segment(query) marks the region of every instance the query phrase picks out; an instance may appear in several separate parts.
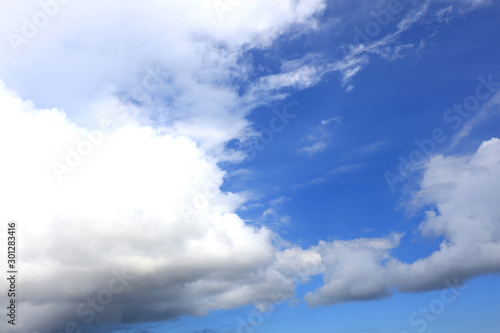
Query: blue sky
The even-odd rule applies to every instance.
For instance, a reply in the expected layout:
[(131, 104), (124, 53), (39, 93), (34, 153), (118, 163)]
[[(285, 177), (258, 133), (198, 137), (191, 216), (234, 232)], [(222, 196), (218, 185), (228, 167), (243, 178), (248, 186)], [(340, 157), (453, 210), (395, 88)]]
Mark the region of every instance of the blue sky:
[(366, 1), (322, 0), (261, 0), (151, 1), (124, 4), (116, 0), (77, 2), (48, 0), (37, 3), (2, 3), (0, 73), (0, 152), (7, 162), (0, 167), (1, 217), (19, 222), (19, 309), (16, 327), (1, 321), (1, 331), (37, 333), (82, 332), (144, 333), (350, 332), (496, 332), (499, 325), (500, 259), (500, 46), (500, 4), (490, 0)]

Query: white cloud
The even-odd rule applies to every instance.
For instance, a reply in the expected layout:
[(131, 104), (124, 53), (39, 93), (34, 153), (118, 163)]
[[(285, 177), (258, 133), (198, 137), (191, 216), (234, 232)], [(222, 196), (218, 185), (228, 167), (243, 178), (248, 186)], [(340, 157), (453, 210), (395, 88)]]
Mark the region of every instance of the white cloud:
[[(427, 40), (435, 36), (440, 28), (439, 24), (448, 22), (482, 6), (491, 4), (491, 0), (428, 0), (419, 2), (401, 2), (396, 8), (396, 12), (390, 18), (399, 19), (394, 27), (387, 22), (382, 25), (372, 16), (365, 23), (355, 27), (359, 29), (354, 38), (354, 43), (350, 42), (342, 46), (345, 55), (342, 59), (336, 60), (326, 67), (328, 71), (338, 71), (341, 75), (341, 82), (348, 92), (355, 88), (352, 83), (354, 76), (360, 72), (370, 61), (371, 55), (377, 55), (388, 61), (392, 61), (404, 57), (412, 50), (419, 52), (425, 47)], [(411, 41), (411, 38), (407, 38), (410, 42), (402, 43), (402, 35), (419, 25), (427, 27), (433, 32), (422, 39)], [(369, 21), (380, 28), (377, 33), (366, 33), (366, 28)], [(404, 15), (400, 19), (398, 15)]]
[(330, 141), (331, 134), (329, 129), (327, 127), (328, 124), (333, 122), (337, 126), (341, 125), (343, 117), (339, 116), (337, 116), (327, 119), (321, 120), (319, 126), (315, 128), (313, 132), (301, 140), (306, 141), (313, 142), (307, 146), (300, 148), (298, 152), (305, 153), (311, 155), (321, 152), (326, 149)]
[(321, 242), (310, 250), (320, 254), (325, 270), (323, 277), (324, 285), (313, 293), (307, 293), (305, 300), (312, 306), (336, 304), (342, 302), (375, 299), (391, 295), (394, 286), (400, 292), (414, 292), (444, 288), (451, 282), (463, 283), (470, 278), (500, 271), (500, 193), (500, 139), (492, 139), (483, 143), (475, 153), (468, 156), (454, 157), (435, 156), (429, 162), (420, 185), (421, 189), (414, 196), (412, 204), (425, 209), (425, 219), (418, 228), (423, 237), (444, 237), (440, 247), (428, 257), (419, 259), (412, 263), (405, 263), (390, 255), (390, 250), (398, 246), (402, 235), (396, 234), (387, 238), (361, 239), (346, 241)]
[(393, 262), (390, 267), (391, 273), (400, 291), (416, 291), (442, 287), (444, 279), (464, 281), (475, 276), (500, 270), (500, 209), (498, 205), (500, 198), (498, 190), (500, 183), (500, 139), (492, 139), (483, 143), (474, 155), (463, 157), (451, 157), (435, 156), (429, 163), (421, 184), (421, 189), (415, 197), (415, 203), (427, 205), (426, 218), (419, 228), (423, 236), (434, 237), (445, 237), (439, 249), (430, 256), (410, 264)]
[(345, 241), (321, 242), (314, 250), (320, 254), (327, 271), (323, 274), (324, 285), (313, 293), (307, 293), (305, 299), (309, 306), (329, 305), (344, 302), (365, 300), (383, 297), (391, 295), (391, 288), (387, 283), (385, 267), (382, 262), (389, 258), (389, 250), (398, 247), (402, 234), (395, 234), (388, 238), (360, 239)]
[[(431, 288), (443, 275), (457, 273), (462, 279), (498, 269), (498, 180), (498, 139), (485, 143), (471, 159), (437, 157), (431, 161), (417, 199), (436, 206), (437, 214), (430, 212), (420, 231), (447, 238), (440, 251), (409, 266), (394, 259), (386, 265), (390, 250), (398, 245), (400, 236), (324, 243), (306, 250), (295, 247), (283, 249), (275, 245), (280, 237), (268, 229), (248, 226), (235, 212), (245, 201), (244, 195), (220, 191), (224, 173), (216, 164), (224, 159), (239, 160), (242, 154), (223, 150), (227, 140), (254, 136), (245, 117), (254, 106), (286, 96), (287, 89), (303, 89), (316, 84), (327, 70), (340, 70), (347, 82), (367, 62), (366, 52), (381, 53), (381, 43), (357, 51), (328, 68), (314, 56), (284, 63), (280, 70), (247, 87), (243, 82), (252, 75), (253, 67), (242, 56), (248, 49), (269, 47), (279, 37), (291, 31), (300, 33), (317, 27), (315, 16), (325, 8), (324, 0), (244, 1), (220, 18), (212, 1), (144, 1), (140, 3), (111, 1), (68, 2), (15, 53), (8, 39), (0, 40), (0, 76), (22, 97), (0, 85), (0, 154), (6, 162), (0, 165), (1, 216), (19, 221), (23, 317), (18, 327), (23, 330), (52, 328), (72, 319), (78, 322), (89, 318), (74, 313), (89, 298), (107, 287), (113, 275), (124, 270), (135, 277), (97, 316), (102, 320), (129, 322), (163, 320), (185, 315), (203, 315), (210, 311), (261, 302), (277, 291), (287, 298), (293, 297), (297, 276), (301, 282), (324, 271), (325, 286), (305, 297), (312, 306), (387, 296), (392, 282), (403, 291)], [(0, 34), (21, 33), (25, 24), (42, 11), (39, 3), (2, 2), (4, 10), (0, 15)], [(321, 134), (306, 150), (320, 151), (329, 143)], [(96, 130), (96, 123), (112, 117), (112, 126)], [(434, 271), (421, 281), (422, 269)], [(279, 214), (279, 221), (286, 224), (288, 217)], [(322, 120), (323, 127), (335, 120)], [(480, 225), (483, 230), (474, 230), (471, 225)]]
[[(284, 225), (288, 225), (290, 221), (290, 217), (282, 213), (282, 207), (285, 202), (291, 201), (291, 199), (287, 197), (283, 196), (273, 200), (269, 201), (269, 208), (265, 209), (262, 213), (260, 217), (255, 222), (272, 230), (282, 227)], [(260, 206), (253, 205), (253, 207), (265, 207), (261, 204)]]
[[(412, 48), (414, 44), (400, 44), (399, 40), (401, 35), (419, 22), (428, 10), (429, 2), (428, 1), (416, 7), (409, 10), (400, 6), (401, 9), (406, 9), (407, 12), (401, 20), (397, 23), (395, 31), (382, 35), (383, 37), (372, 39), (365, 34), (365, 36), (368, 40), (363, 43), (345, 45), (344, 50), (347, 54), (340, 60), (336, 61), (329, 66), (332, 71), (339, 71), (342, 76), (341, 81), (343, 86), (348, 86), (348, 90), (352, 90), (352, 85), (348, 85), (352, 82), (353, 77), (369, 63), (371, 54), (376, 54), (387, 60), (391, 61), (403, 56), (403, 51)], [(381, 30), (382, 28), (379, 24)]]
[(334, 176), (342, 174), (353, 171), (362, 167), (364, 165), (360, 164), (355, 164), (357, 165), (346, 165), (337, 167), (314, 179), (308, 182), (296, 185), (295, 186), (295, 187), (299, 187), (318, 184), (322, 184), (332, 179)]
[(291, 200), (291, 198), (284, 196), (282, 196), (278, 198), (270, 201), (270, 204), (273, 206), (280, 205), (286, 202), (292, 201)]
[[(216, 165), (222, 159), (242, 159), (241, 155), (222, 150), (228, 140), (252, 135), (245, 115), (259, 102), (259, 94), (240, 96), (235, 81), (244, 80), (252, 70), (241, 55), (248, 49), (265, 47), (292, 28), (302, 30), (315, 26), (313, 16), (325, 7), (322, 0), (244, 2), (221, 18), (210, 1), (200, 5), (200, 1), (127, 3), (110, 0), (102, 1), (71, 2), (58, 8), (58, 13), (25, 44), (20, 45), (17, 55), (7, 39), (0, 41), (1, 57), (0, 74), (23, 98), (1, 86), (0, 154), (10, 162), (0, 166), (2, 216), (19, 221), (23, 278), (20, 287), (25, 295), (21, 300), (24, 313), (18, 326), (21, 330), (50, 329), (72, 319), (79, 323), (90, 319), (87, 299), (107, 287), (114, 273), (124, 270), (135, 277), (128, 288), (115, 295), (113, 301), (91, 319), (124, 322), (163, 320), (184, 315), (203, 315), (213, 309), (226, 309), (266, 300), (272, 292), (280, 292), (285, 299), (293, 296), (295, 284), (273, 267), (279, 250), (275, 248), (277, 235), (267, 229), (248, 226), (234, 212), (244, 201), (244, 196), (219, 191), (225, 174)], [(10, 3), (0, 15), (0, 33), (23, 33), (23, 15), (29, 20), (43, 12), (37, 2), (30, 6)], [(314, 83), (311, 69), (295, 67), (294, 72), (276, 73), (263, 81), (271, 85), (266, 89), (302, 88)], [(112, 122), (104, 128), (96, 129), (106, 118)], [(82, 304), (87, 315), (79, 316), (76, 311)], [(54, 172), (54, 161), (58, 162), (59, 178)], [(55, 105), (61, 109), (44, 109)]]
[[(139, 3), (125, 3), (114, 0), (73, 2), (60, 6), (56, 15), (15, 53), (7, 39), (1, 40), (0, 77), (25, 98), (33, 99), (38, 106), (45, 107), (57, 106), (65, 109), (70, 119), (87, 124), (93, 120), (88, 110), (102, 99), (118, 96), (123, 103), (140, 102), (143, 121), (149, 121), (152, 116), (162, 119), (171, 133), (190, 137), (217, 156), (232, 159), (242, 158), (223, 154), (224, 143), (233, 138), (244, 138), (250, 134), (245, 117), (252, 108), (275, 98), (282, 98), (282, 88), (305, 88), (318, 81), (318, 71), (310, 65), (297, 66), (292, 70), (272, 74), (253, 87), (245, 87), (247, 78), (254, 70), (243, 56), (249, 49), (269, 47), (275, 39), (288, 32), (315, 27), (314, 15), (322, 11), (325, 5), (323, 0), (312, 0), (268, 2), (264, 1), (242, 1), (221, 18), (216, 10), (218, 1), (147, 1)], [(30, 7), (9, 5), (0, 20), (0, 34), (6, 35), (10, 33), (23, 34), (23, 15), (30, 20), (39, 13), (45, 13), (37, 3)], [(155, 89), (143, 89), (143, 82), (152, 67), (156, 73), (154, 80), (146, 81), (148, 86), (153, 84)], [(249, 91), (240, 97), (241, 87)], [(50, 84), (39, 85), (48, 80)], [(166, 116), (165, 109), (171, 110)]]
[(20, 326), (24, 329), (49, 328), (73, 317), (79, 304), (106, 286), (114, 270), (124, 269), (138, 278), (130, 283), (134, 288), (121, 293), (101, 314), (105, 316), (116, 316), (125, 322), (140, 318), (166, 319), (181, 315), (201, 315), (212, 309), (228, 308), (256, 302), (275, 289), (286, 295), (292, 296), (294, 284), (270, 268), (275, 259), (275, 250), (272, 244), (272, 231), (248, 227), (234, 212), (243, 200), (236, 194), (224, 193), (219, 190), (224, 174), (212, 159), (190, 139), (159, 132), (149, 127), (130, 125), (103, 135), (101, 142), (93, 147), (93, 151), (59, 181), (51, 166), (54, 159), (66, 165), (66, 147), (79, 151), (79, 143), (89, 141), (85, 135), (100, 136), (68, 120), (61, 110), (38, 110), (2, 87), (0, 92), (1, 118), (1, 153), (9, 162), (0, 166), (2, 217), (19, 220), (20, 249), (23, 277), (20, 287), (25, 295), (20, 300), (26, 312)]
[(338, 125), (342, 124), (343, 117), (339, 116), (337, 116), (327, 119), (325, 119), (320, 121), (321, 126), (325, 126), (331, 122), (333, 122), (337, 124)]
[[(463, 281), (474, 276), (500, 270), (500, 218), (498, 190), (500, 183), (500, 139), (484, 142), (474, 155), (462, 157), (434, 157), (429, 163), (413, 204), (428, 206), (425, 220), (419, 228), (423, 236), (445, 237), (439, 251), (408, 265), (390, 257), (390, 251), (399, 245), (400, 233), (386, 238), (325, 242), (306, 250), (288, 245), (283, 250), (275, 246), (277, 235), (267, 229), (247, 226), (234, 212), (244, 201), (240, 195), (219, 191), (224, 174), (216, 165), (216, 161), (191, 140), (132, 123), (103, 134), (101, 142), (97, 134), (68, 120), (62, 110), (39, 110), (3, 87), (0, 91), (0, 103), (5, 111), (0, 114), (0, 152), (7, 162), (0, 167), (2, 216), (20, 221), (22, 272), (23, 307), (29, 322), (19, 323), (26, 330), (63, 324), (68, 319), (84, 320), (91, 317), (75, 315), (75, 311), (91, 295), (98, 295), (117, 271), (125, 270), (136, 277), (99, 315), (113, 321), (159, 320), (184, 315), (202, 315), (213, 309), (227, 309), (246, 304), (261, 304), (276, 290), (286, 299), (293, 297), (296, 283), (307, 282), (311, 276), (323, 273), (324, 286), (306, 296), (306, 301), (313, 306), (386, 297), (395, 286), (402, 292), (441, 288), (445, 279)], [(65, 163), (67, 148), (77, 147), (90, 136), (98, 142), (88, 156), (59, 182), (50, 165), (55, 160)]]
[(322, 140), (319, 141), (312, 144), (312, 145), (301, 148), (300, 151), (301, 152), (308, 153), (306, 154), (312, 155), (319, 152), (323, 151), (327, 146), (326, 142), (325, 142)]
[(323, 273), (325, 269), (321, 255), (313, 249), (306, 250), (296, 247), (292, 247), (277, 254), (277, 259), (275, 263), (274, 268), (282, 273), (283, 275), (295, 280), (299, 280), (301, 282), (308, 282), (309, 277)]

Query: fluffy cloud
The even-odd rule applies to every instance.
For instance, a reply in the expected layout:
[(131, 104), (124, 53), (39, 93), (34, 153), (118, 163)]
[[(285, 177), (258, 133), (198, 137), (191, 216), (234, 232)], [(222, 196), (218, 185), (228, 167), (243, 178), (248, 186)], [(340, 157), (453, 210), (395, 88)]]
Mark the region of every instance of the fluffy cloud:
[(275, 241), (279, 236), (267, 229), (248, 226), (234, 212), (245, 201), (239, 194), (220, 192), (224, 174), (217, 166), (217, 161), (192, 140), (130, 121), (121, 126), (90, 130), (69, 120), (63, 111), (56, 109), (38, 109), (2, 86), (0, 93), (0, 103), (4, 110), (0, 117), (1, 153), (9, 163), (2, 164), (0, 173), (2, 216), (20, 221), (20, 242), (19, 254), (22, 259), (22, 306), (28, 319), (19, 324), (24, 330), (57, 328), (72, 320), (79, 324), (103, 322), (129, 322), (161, 320), (184, 315), (203, 315), (214, 309), (226, 309), (253, 303), (263, 310), (270, 295), (278, 293), (283, 300), (292, 297), (297, 283), (307, 282), (311, 276), (323, 274), (324, 285), (304, 298), (308, 304), (315, 306), (388, 297), (395, 286), (401, 292), (411, 292), (445, 287), (445, 280), (462, 282), (472, 277), (500, 270), (500, 216), (498, 190), (500, 183), (500, 139), (493, 139), (482, 144), (474, 155), (458, 157), (436, 156), (430, 160), (412, 204), (426, 209), (426, 218), (419, 228), (423, 236), (445, 237), (439, 249), (430, 256), (411, 263), (404, 263), (391, 256), (390, 251), (399, 245), (401, 234), (380, 238), (324, 242), (305, 250), (297, 247), (278, 248)]
[(428, 257), (409, 264), (392, 262), (390, 266), (391, 275), (400, 291), (415, 291), (432, 289), (443, 287), (444, 279), (464, 281), (472, 277), (500, 270), (500, 208), (498, 204), (500, 200), (500, 139), (492, 139), (483, 143), (474, 155), (463, 157), (451, 157), (435, 156), (429, 163), (421, 184), (421, 189), (415, 196), (414, 204), (427, 205), (426, 216), (419, 229), (423, 236), (444, 237), (439, 250)]
[[(102, 2), (88, 1), (84, 3), (49, 1), (27, 5), (6, 4), (0, 32), (20, 39), (2, 39), (0, 74), (21, 96), (1, 85), (0, 154), (10, 161), (0, 167), (2, 216), (19, 221), (20, 246), (18, 255), (22, 258), (21, 304), (24, 314), (18, 326), (24, 331), (54, 329), (63, 330), (69, 320), (80, 326), (102, 322), (139, 322), (169, 319), (184, 315), (203, 315), (213, 309), (226, 309), (264, 301), (273, 293), (285, 299), (293, 296), (295, 285), (292, 277), (284, 275), (276, 264), (280, 249), (275, 248), (274, 241), (278, 236), (267, 229), (247, 226), (234, 212), (244, 201), (241, 195), (219, 191), (225, 173), (216, 166), (220, 160), (242, 158), (238, 153), (223, 151), (227, 140), (252, 135), (245, 117), (265, 93), (267, 101), (282, 89), (308, 87), (314, 79), (308, 68), (285, 69), (263, 80), (265, 87), (256, 90), (240, 85), (253, 70), (241, 55), (249, 49), (268, 47), (272, 41), (293, 28), (296, 33), (314, 27), (314, 15), (324, 8), (323, 0), (231, 2), (232, 8), (221, 13), (216, 1), (200, 1), (124, 3), (110, 0)], [(29, 30), (48, 9), (41, 3), (50, 5), (52, 15), (46, 24)], [(245, 97), (237, 92), (242, 88), (251, 91)]]
[[(30, 6), (9, 4), (1, 16), (0, 33), (10, 36), (19, 36), (23, 42), (15, 43), (6, 38), (1, 40), (0, 77), (23, 97), (32, 99), (41, 107), (57, 106), (64, 109), (70, 119), (89, 125), (96, 115), (89, 112), (93, 105), (111, 97), (117, 97), (122, 102), (141, 107), (141, 116), (145, 122), (168, 125), (171, 133), (192, 138), (221, 159), (224, 143), (231, 139), (250, 135), (245, 117), (252, 108), (274, 98), (282, 98), (281, 89), (306, 87), (317, 81), (320, 74), (312, 67), (299, 67), (272, 74), (256, 86), (248, 86), (248, 78), (255, 75), (253, 67), (244, 56), (248, 50), (269, 47), (273, 41), (287, 33), (302, 33), (316, 27), (314, 16), (322, 11), (325, 6), (323, 0), (279, 1), (232, 1), (220, 12), (221, 0), (195, 1), (153, 1), (124, 3), (116, 0), (71, 2), (64, 5), (55, 0), (47, 0), (55, 14), (42, 26), (36, 27), (37, 18), (46, 13), (45, 6), (33, 2)], [(50, 82), (41, 86), (38, 82)]]
[[(114, 300), (100, 312), (93, 311), (100, 319), (114, 321), (157, 320), (183, 315), (202, 315), (213, 309), (229, 308), (259, 301), (276, 289), (289, 296), (293, 294), (294, 284), (271, 267), (275, 259), (275, 249), (272, 243), (273, 234), (265, 228), (258, 229), (247, 226), (234, 212), (243, 200), (237, 194), (223, 193), (219, 190), (224, 174), (212, 159), (190, 139), (178, 137), (139, 125), (130, 125), (108, 132), (90, 131), (68, 120), (61, 110), (38, 110), (2, 87), (0, 95), (1, 115), (1, 153), (10, 163), (3, 164), (0, 171), (2, 216), (19, 221), (20, 249), (22, 276), (20, 288), (24, 295), (21, 300), (25, 318), (30, 319), (19, 324), (24, 329), (45, 329), (64, 324), (68, 319), (93, 320), (91, 307), (82, 305), (90, 295), (98, 295), (117, 271), (133, 276), (128, 289), (116, 295)], [(87, 316), (77, 316), (78, 309)]]
[(398, 247), (402, 234), (395, 234), (388, 238), (362, 239), (347, 241), (320, 242), (313, 250), (320, 254), (327, 269), (323, 276), (324, 285), (313, 293), (309, 292), (305, 297), (306, 302), (311, 306), (328, 305), (351, 301), (358, 301), (378, 298), (390, 295), (392, 290), (387, 284), (386, 269), (382, 262), (390, 257), (389, 250)]
[(312, 306), (388, 296), (393, 285), (406, 292), (437, 287), (444, 276), (458, 276), (462, 279), (499, 269), (498, 194), (498, 139), (486, 143), (470, 158), (436, 157), (429, 165), (416, 200), (432, 207), (420, 229), (423, 234), (446, 237), (439, 252), (409, 265), (390, 257), (390, 250), (399, 244), (400, 234), (378, 239), (325, 242), (306, 250), (298, 247), (277, 248), (279, 236), (267, 229), (248, 226), (234, 211), (245, 201), (242, 195), (220, 191), (225, 173), (216, 165), (223, 159), (241, 160), (241, 154), (224, 150), (227, 140), (252, 136), (246, 116), (255, 106), (286, 96), (287, 89), (304, 89), (317, 83), (326, 71), (339, 70), (348, 80), (366, 63), (366, 53), (377, 53), (381, 44), (371, 44), (329, 67), (312, 54), (300, 60), (284, 62), (278, 71), (255, 80), (255, 70), (243, 55), (249, 50), (269, 48), (276, 39), (290, 32), (297, 34), (317, 28), (315, 16), (325, 8), (324, 0), (235, 1), (221, 13), (216, 1), (166, 1), (120, 2), (116, 0), (69, 2), (46, 0), (53, 6), (49, 21), (24, 35), (45, 10), (39, 2), (2, 4), (0, 32), (8, 37), (15, 33), (25, 39), (19, 44), (5, 38), (0, 41), (0, 75), (18, 94), (0, 85), (0, 153), (5, 162), (0, 165), (0, 216), (19, 221), (19, 250), (23, 314), (18, 327), (22, 330), (62, 328), (70, 319), (78, 325), (102, 322), (139, 322), (169, 319), (184, 315), (203, 315), (213, 309), (227, 309), (253, 303), (264, 309), (263, 302), (277, 292), (282, 300), (293, 296), (296, 283), (307, 281), (310, 276), (324, 273), (324, 286), (305, 297)]
[(500, 139), (492, 139), (483, 143), (475, 153), (469, 156), (455, 157), (434, 156), (429, 162), (420, 185), (421, 189), (413, 196), (412, 205), (425, 209), (425, 219), (418, 228), (423, 237), (444, 237), (440, 247), (428, 257), (420, 259), (412, 263), (405, 263), (390, 255), (390, 250), (398, 246), (402, 235), (396, 234), (389, 238), (362, 239), (347, 241), (322, 242), (311, 250), (320, 254), (326, 271), (323, 276), (324, 285), (313, 293), (306, 294), (306, 300), (310, 306), (334, 304), (349, 301), (375, 299), (391, 295), (394, 286), (400, 292), (415, 292), (435, 289), (446, 288), (450, 282), (464, 283), (468, 279), (481, 275), (500, 271), (500, 191)]

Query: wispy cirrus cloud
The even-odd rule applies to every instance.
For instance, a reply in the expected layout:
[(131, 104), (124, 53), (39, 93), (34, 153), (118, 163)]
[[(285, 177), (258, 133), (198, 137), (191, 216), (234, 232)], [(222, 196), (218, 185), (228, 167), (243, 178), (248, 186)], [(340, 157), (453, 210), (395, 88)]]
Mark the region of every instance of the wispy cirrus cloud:
[[(372, 56), (378, 56), (388, 61), (393, 61), (405, 57), (412, 52), (420, 52), (427, 46), (427, 40), (432, 38), (436, 35), (443, 24), (447, 24), (452, 20), (459, 17), (482, 6), (488, 5), (492, 2), (488, 0), (482, 1), (427, 0), (422, 2), (417, 1), (391, 2), (386, 3), (387, 8), (372, 11), (372, 16), (367, 22), (355, 27), (354, 42), (342, 43), (341, 48), (344, 53), (343, 57), (330, 63), (327, 71), (339, 72), (341, 76), (341, 84), (349, 91), (354, 88), (353, 77), (369, 64)], [(403, 38), (406, 33), (419, 26), (428, 27), (429, 35), (419, 39)]]
[(301, 141), (308, 142), (308, 145), (301, 148), (299, 150), (300, 153), (305, 153), (309, 155), (313, 155), (321, 152), (326, 149), (330, 142), (331, 136), (331, 126), (341, 126), (343, 117), (336, 116), (329, 119), (321, 120), (319, 125), (311, 133), (304, 137)]
[(424, 237), (443, 237), (441, 244), (431, 255), (409, 263), (403, 262), (391, 255), (391, 250), (398, 246), (403, 235), (397, 233), (385, 238), (362, 239), (347, 241), (322, 242), (312, 250), (321, 254), (322, 262), (325, 267), (324, 284), (321, 288), (306, 295), (306, 301), (312, 306), (335, 304), (340, 302), (376, 299), (392, 295), (394, 287), (400, 292), (415, 292), (446, 288), (449, 280), (461, 284), (471, 278), (481, 275), (500, 271), (500, 211), (497, 204), (500, 199), (498, 190), (500, 179), (500, 139), (492, 139), (482, 143), (475, 153), (462, 157), (446, 156), (434, 156), (426, 166), (419, 192), (415, 193), (410, 204), (425, 209), (425, 217), (417, 231)]
[(360, 164), (355, 164), (351, 165), (346, 165), (335, 168), (318, 177), (317, 177), (312, 180), (308, 182), (293, 186), (296, 187), (300, 187), (312, 185), (317, 185), (322, 184), (329, 181), (336, 176), (339, 175), (350, 172), (362, 167), (364, 165)]
[(476, 127), (480, 125), (492, 117), (500, 113), (500, 92), (497, 92), (494, 96), (489, 99), (485, 105), (483, 105), (471, 119), (464, 123), (459, 132), (454, 135), (451, 139), (450, 147), (454, 148), (473, 131)]

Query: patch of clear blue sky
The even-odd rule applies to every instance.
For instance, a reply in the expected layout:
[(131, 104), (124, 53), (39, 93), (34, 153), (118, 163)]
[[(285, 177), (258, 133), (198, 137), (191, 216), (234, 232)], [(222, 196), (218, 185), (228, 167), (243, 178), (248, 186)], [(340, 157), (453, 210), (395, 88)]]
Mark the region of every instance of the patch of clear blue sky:
[[(250, 172), (249, 176), (233, 176), (222, 188), (233, 191), (252, 190), (260, 196), (256, 202), (264, 205), (237, 212), (251, 223), (270, 223), (259, 219), (264, 210), (272, 207), (270, 201), (284, 196), (291, 199), (275, 207), (279, 214), (290, 217), (290, 224), (272, 224), (268, 225), (289, 241), (305, 247), (315, 245), (320, 240), (346, 239), (383, 236), (392, 231), (406, 232), (401, 245), (392, 253), (401, 260), (410, 262), (428, 255), (438, 248), (440, 239), (423, 239), (414, 232), (422, 218), (420, 214), (413, 216), (397, 208), (402, 198), (401, 185), (392, 193), (383, 176), (386, 171), (397, 172), (399, 154), (406, 157), (416, 148), (414, 141), (429, 138), (433, 129), (440, 126), (449, 137), (458, 131), (443, 121), (443, 112), (473, 93), (478, 83), (477, 77), (491, 75), (500, 81), (500, 6), (496, 3), (453, 20), (440, 28), (438, 33), (421, 52), (407, 54), (404, 58), (390, 61), (372, 55), (369, 63), (354, 79), (355, 88), (348, 93), (340, 84), (339, 73), (328, 74), (321, 83), (309, 89), (294, 94), (287, 99), (272, 106), (258, 109), (249, 116), (257, 129), (268, 127), (273, 108), (281, 110), (289, 103), (288, 111), (296, 116), (284, 130), (276, 135), (253, 159), (237, 166)], [(312, 309), (301, 302), (296, 308), (283, 303), (258, 327), (253, 328), (253, 332), (323, 333), (418, 332), (419, 326), (410, 325), (408, 317), (441, 296), (441, 290), (414, 294), (397, 294), (393, 297), (374, 301), (350, 303)], [(488, 275), (467, 282), (467, 288), (455, 303), (446, 305), (444, 312), (423, 331), (430, 333), (467, 333), (472, 332), (495, 333), (500, 325), (499, 309), (500, 276)], [(341, 29), (323, 30), (313, 35), (284, 42), (270, 51), (253, 52), (254, 60), (269, 68), (277, 66), (282, 58), (300, 57), (309, 52), (320, 52), (333, 58), (341, 56), (337, 47), (340, 42), (351, 42), (354, 34), (352, 28), (360, 21), (352, 21)], [(184, 318), (158, 326), (150, 332), (209, 333), (237, 332), (238, 317), (247, 318), (253, 308), (249, 306), (227, 311), (217, 311), (204, 318)], [(457, 148), (450, 149), (449, 140), (436, 147), (436, 152), (461, 154), (475, 150), (481, 141), (499, 135), (500, 120), (498, 116), (476, 128)], [(339, 116), (343, 124), (327, 126), (324, 151), (309, 156), (298, 151), (311, 142), (304, 138), (315, 133), (321, 121)], [(321, 285), (321, 278), (316, 277), (310, 284), (299, 287), (297, 299)], [(416, 40), (428, 33), (422, 27), (408, 32), (405, 38)], [(331, 13), (330, 8), (322, 18), (325, 23)]]
[[(449, 303), (442, 302), (442, 291), (432, 291), (415, 294), (397, 294), (393, 297), (375, 301), (342, 304), (311, 309), (302, 302), (293, 307), (286, 303), (281, 304), (265, 316), (260, 325), (252, 328), (254, 332), (265, 333), (274, 333), (278, 332), (295, 333), (311, 332), (318, 333), (356, 333), (360, 332), (381, 333), (414, 333), (418, 332), (439, 333), (468, 333), (473, 332), (496, 333), (498, 329), (498, 311), (500, 307), (500, 301), (497, 296), (500, 292), (500, 278), (499, 274), (483, 276), (469, 281), (464, 290), (458, 291), (453, 301)], [(229, 333), (244, 332), (252, 332), (241, 327), (241, 321), (259, 320), (253, 313), (253, 308), (249, 306), (227, 311), (217, 311), (202, 319), (185, 317), (171, 322), (132, 326), (113, 332), (128, 333), (150, 332), (197, 333)], [(434, 306), (438, 314), (434, 316), (430, 309)], [(449, 291), (444, 297), (454, 297), (453, 292)], [(422, 313), (428, 313), (427, 317)]]

